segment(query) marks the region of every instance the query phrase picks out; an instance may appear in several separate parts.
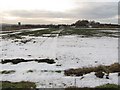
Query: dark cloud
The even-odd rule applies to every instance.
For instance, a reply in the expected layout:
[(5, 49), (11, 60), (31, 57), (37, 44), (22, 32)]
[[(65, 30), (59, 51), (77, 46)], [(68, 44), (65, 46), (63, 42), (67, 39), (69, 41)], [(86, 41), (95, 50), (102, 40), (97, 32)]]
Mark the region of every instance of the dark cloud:
[(117, 11), (118, 13), (118, 8), (117, 3), (108, 3), (98, 2), (100, 3), (96, 2), (98, 3), (92, 2), (88, 2), (90, 3), (83, 3), (81, 4), (85, 7), (79, 8), (74, 9), (76, 10), (71, 10), (71, 11), (70, 15), (76, 18), (80, 18), (93, 19), (101, 19), (108, 18), (112, 18), (118, 14)]

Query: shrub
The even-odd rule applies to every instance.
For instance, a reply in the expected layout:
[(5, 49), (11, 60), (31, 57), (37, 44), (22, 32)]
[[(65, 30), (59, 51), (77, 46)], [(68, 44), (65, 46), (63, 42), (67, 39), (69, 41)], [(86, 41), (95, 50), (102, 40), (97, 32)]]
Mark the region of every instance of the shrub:
[(97, 72), (95, 73), (96, 77), (101, 78), (103, 78), (104, 74), (102, 71)]

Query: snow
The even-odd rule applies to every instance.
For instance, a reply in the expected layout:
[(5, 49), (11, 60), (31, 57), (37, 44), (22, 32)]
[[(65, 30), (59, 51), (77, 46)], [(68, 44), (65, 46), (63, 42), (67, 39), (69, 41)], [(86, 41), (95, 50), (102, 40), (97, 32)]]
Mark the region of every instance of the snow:
[[(110, 75), (110, 79), (105, 79), (107, 78), (100, 79), (95, 76), (93, 72), (80, 77), (68, 76), (64, 76), (64, 70), (72, 68), (88, 67), (102, 65), (109, 65), (118, 62), (118, 38), (108, 37), (100, 37), (82, 38), (77, 35), (62, 36), (58, 36), (58, 34), (57, 33), (55, 37), (44, 37), (24, 36), (25, 38), (21, 40), (28, 40), (31, 39), (31, 41), (24, 44), (18, 38), (18, 42), (15, 42), (15, 40), (7, 39), (1, 40), (0, 43), (0, 49), (2, 49), (2, 53), (0, 53), (0, 59), (13, 59), (17, 58), (30, 59), (43, 59), (45, 58), (54, 59), (56, 63), (55, 64), (39, 63), (33, 61), (29, 62), (24, 62), (17, 64), (14, 65), (9, 63), (5, 64), (0, 64), (0, 67), (2, 67), (2, 70), (13, 70), (17, 71), (13, 74), (9, 74), (5, 75), (6, 74), (0, 74), (0, 79), (3, 81), (10, 81), (14, 82), (25, 81), (29, 81), (36, 82), (38, 88), (57, 88), (73, 86), (84, 87), (93, 87), (109, 83), (113, 83), (117, 84), (118, 82), (118, 74), (116, 73), (111, 73)], [(30, 73), (26, 72), (29, 70), (33, 70), (35, 72)], [(62, 72), (61, 73), (55, 72), (57, 70), (61, 70)], [(46, 73), (42, 71), (47, 70)], [(76, 80), (76, 86), (75, 83), (75, 78)], [(56, 65), (61, 65), (59, 66)]]
[[(71, 36), (73, 37), (68, 36), (70, 37), (59, 37), (62, 39), (59, 39), (58, 44), (58, 50), (57, 50), (58, 52), (57, 57), (58, 57), (61, 64), (64, 63), (64, 65), (67, 65), (69, 59), (69, 66), (67, 67), (74, 67), (78, 66), (76, 67), (87, 66), (92, 66), (100, 64), (108, 65), (114, 63), (114, 62), (118, 62), (118, 43), (117, 45), (118, 39), (114, 38), (106, 38), (108, 37), (100, 38), (78, 38), (74, 36), (75, 37)], [(99, 63), (95, 63), (96, 60)], [(77, 62), (79, 63), (76, 63)]]

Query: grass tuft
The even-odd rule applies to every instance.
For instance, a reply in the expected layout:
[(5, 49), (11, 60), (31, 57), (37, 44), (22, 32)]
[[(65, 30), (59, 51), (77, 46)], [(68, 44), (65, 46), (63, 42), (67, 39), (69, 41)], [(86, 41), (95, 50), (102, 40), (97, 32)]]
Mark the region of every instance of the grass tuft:
[(27, 73), (33, 73), (35, 71), (31, 70), (28, 70)]
[(95, 87), (97, 88), (116, 88), (116, 89), (120, 88), (120, 86), (115, 84), (107, 84), (99, 86)]
[(106, 85), (101, 85), (93, 88), (85, 87), (80, 88), (80, 87), (73, 86), (65, 88), (65, 90), (119, 90), (120, 89), (120, 85), (112, 84), (104, 84)]
[(0, 72), (2, 74), (11, 74), (15, 73), (15, 70), (8, 70), (10, 71), (5, 70)]
[[(32, 90), (36, 88), (36, 84), (32, 82), (23, 82), (25, 81), (19, 82), (11, 82), (7, 81), (4, 81), (0, 82), (1, 84), (2, 82), (2, 86), (3, 90), (6, 88), (6, 90), (8, 89), (17, 88), (15, 89), (20, 88), (22, 89), (23, 87), (23, 90)], [(30, 89), (25, 89), (28, 88)]]

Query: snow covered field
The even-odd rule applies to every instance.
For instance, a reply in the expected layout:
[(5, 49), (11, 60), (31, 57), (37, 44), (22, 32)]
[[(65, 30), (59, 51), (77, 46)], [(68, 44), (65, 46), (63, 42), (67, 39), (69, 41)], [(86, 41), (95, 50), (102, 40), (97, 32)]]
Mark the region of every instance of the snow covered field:
[[(111, 73), (109, 79), (103, 78), (102, 79), (98, 78), (94, 75), (94, 72), (87, 74), (83, 76), (75, 77), (77, 76), (65, 76), (64, 74), (64, 70), (72, 68), (78, 68), (95, 66), (104, 65), (109, 65), (118, 62), (118, 38), (110, 37), (85, 37), (83, 38), (78, 35), (71, 35), (59, 36), (57, 33), (56, 36), (52, 37), (46, 37), (38, 36), (40, 37), (30, 36), (22, 36), (25, 38), (21, 39), (1, 39), (0, 42), (0, 50), (3, 50), (0, 54), (0, 58), (3, 59), (14, 59), (18, 58), (27, 59), (54, 59), (56, 63), (54, 64), (40, 63), (32, 61), (30, 62), (22, 62), (14, 65), (10, 63), (2, 64), (0, 62), (0, 67), (2, 67), (2, 70), (15, 70), (15, 73), (11, 74), (0, 74), (0, 81), (13, 81), (11, 82), (28, 81), (34, 82), (36, 83), (38, 88), (50, 88), (48, 87), (54, 88), (67, 87), (71, 86), (86, 87), (93, 87), (98, 86), (104, 84), (111, 83), (118, 84), (118, 74), (116, 73)], [(21, 42), (21, 40), (28, 40), (28, 42), (24, 43)], [(32, 73), (27, 71), (32, 70)], [(75, 85), (75, 81), (76, 79), (76, 83)], [(37, 30), (39, 29), (34, 29)]]

